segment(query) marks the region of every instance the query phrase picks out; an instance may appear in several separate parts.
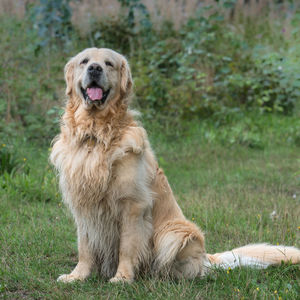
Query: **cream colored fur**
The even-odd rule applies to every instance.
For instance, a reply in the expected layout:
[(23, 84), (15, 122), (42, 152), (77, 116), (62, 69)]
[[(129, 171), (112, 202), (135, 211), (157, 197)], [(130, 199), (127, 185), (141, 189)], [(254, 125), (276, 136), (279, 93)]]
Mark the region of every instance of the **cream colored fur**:
[(224, 268), (233, 268), (243, 266), (250, 266), (258, 268), (266, 268), (271, 265), (278, 265), (282, 262), (290, 262), (295, 264), (300, 262), (300, 250), (294, 247), (289, 247), (281, 245), (277, 246), (265, 244), (252, 244), (245, 246), (221, 253), (217, 253), (213, 255), (207, 254), (212, 266)]
[[(235, 249), (231, 252), (212, 255), (206, 254), (203, 234), (197, 226), (185, 218), (174, 197), (165, 175), (158, 166), (144, 129), (134, 119), (135, 113), (128, 108), (132, 90), (132, 81), (129, 67), (125, 57), (111, 50), (92, 48), (83, 51), (69, 61), (65, 68), (67, 102), (62, 122), (60, 135), (55, 139), (50, 159), (59, 174), (59, 182), (64, 201), (69, 207), (74, 217), (77, 228), (79, 261), (74, 270), (69, 274), (60, 276), (58, 280), (66, 282), (86, 279), (95, 268), (112, 282), (124, 281), (131, 282), (137, 272), (145, 271), (177, 277), (192, 278), (205, 275), (212, 266), (235, 266), (233, 255), (240, 261), (242, 257), (252, 257), (254, 262), (265, 262), (269, 264), (278, 264), (281, 260), (296, 263), (300, 260), (299, 249), (274, 247), (263, 245), (251, 246)], [(85, 80), (88, 66), (92, 63), (98, 63), (103, 69), (102, 79), (103, 86), (110, 89), (109, 95), (105, 103), (100, 105), (86, 102), (81, 90)], [(84, 64), (84, 59), (88, 59), (88, 63)], [(108, 59), (113, 66), (107, 64)]]

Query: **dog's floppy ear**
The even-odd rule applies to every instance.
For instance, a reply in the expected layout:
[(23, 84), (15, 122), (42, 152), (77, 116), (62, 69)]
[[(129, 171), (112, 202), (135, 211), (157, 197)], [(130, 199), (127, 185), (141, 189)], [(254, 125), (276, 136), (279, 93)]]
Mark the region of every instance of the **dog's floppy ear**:
[(125, 57), (122, 57), (121, 72), (121, 92), (126, 96), (130, 94), (131, 92), (133, 83), (130, 68), (128, 62)]
[(66, 90), (66, 95), (71, 95), (73, 86), (74, 74), (74, 63), (73, 59), (70, 59), (68, 63), (65, 66), (64, 70), (66, 85), (67, 85)]

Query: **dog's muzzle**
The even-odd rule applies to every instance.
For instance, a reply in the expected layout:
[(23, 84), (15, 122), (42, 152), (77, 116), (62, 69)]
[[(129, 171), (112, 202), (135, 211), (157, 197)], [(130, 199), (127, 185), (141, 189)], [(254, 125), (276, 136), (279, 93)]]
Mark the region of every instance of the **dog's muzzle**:
[(102, 106), (105, 102), (110, 91), (110, 89), (105, 90), (101, 84), (100, 85), (101, 78), (103, 71), (102, 67), (98, 64), (97, 63), (93, 63), (87, 68), (88, 83), (86, 88), (81, 87), (81, 91), (85, 100), (90, 103), (101, 104)]

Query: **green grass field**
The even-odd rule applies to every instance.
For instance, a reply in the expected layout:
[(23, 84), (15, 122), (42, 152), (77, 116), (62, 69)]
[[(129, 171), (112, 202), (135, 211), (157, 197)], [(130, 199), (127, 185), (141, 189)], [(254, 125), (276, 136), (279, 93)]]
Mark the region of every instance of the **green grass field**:
[[(185, 215), (199, 225), (205, 231), (207, 252), (212, 253), (226, 250), (252, 242), (264, 242), (300, 246), (300, 177), (299, 166), (300, 162), (299, 149), (299, 117), (282, 117), (273, 115), (247, 117), (219, 127), (207, 122), (192, 122), (175, 134), (170, 130), (163, 131), (152, 124), (147, 124), (148, 133), (159, 162), (164, 169)], [(48, 147), (38, 147), (20, 140), (8, 141), (0, 146), (2, 154), (9, 153), (9, 160), (14, 168), (3, 170), (0, 179), (0, 299), (7, 299), (271, 299), (300, 299), (300, 266), (285, 265), (261, 270), (247, 269), (217, 270), (204, 279), (196, 279), (192, 281), (173, 281), (149, 277), (139, 278), (131, 285), (112, 285), (96, 274), (86, 281), (73, 284), (56, 283), (56, 278), (63, 273), (70, 272), (77, 262), (76, 232), (71, 215), (61, 202), (54, 173), (48, 162)], [(276, 214), (272, 220), (270, 214), (276, 210)]]

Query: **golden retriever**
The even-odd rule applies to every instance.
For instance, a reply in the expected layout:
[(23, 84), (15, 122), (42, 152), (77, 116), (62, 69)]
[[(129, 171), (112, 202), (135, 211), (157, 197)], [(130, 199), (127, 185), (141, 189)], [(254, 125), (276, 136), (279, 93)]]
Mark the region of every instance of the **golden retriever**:
[(203, 234), (197, 226), (185, 218), (175, 199), (166, 177), (158, 166), (144, 129), (135, 119), (135, 113), (128, 108), (132, 93), (132, 79), (130, 69), (125, 57), (110, 49), (89, 48), (83, 51), (71, 59), (65, 67), (66, 91), (67, 101), (61, 127), (61, 132), (55, 140), (50, 158), (59, 174), (59, 181), (64, 201), (72, 212), (77, 226), (79, 261), (74, 270), (69, 274), (59, 276), (58, 281), (68, 282), (86, 279), (95, 267), (102, 275), (109, 278), (111, 282), (131, 282), (137, 273), (145, 270), (178, 278), (192, 278), (205, 275), (213, 266), (230, 267), (241, 265), (250, 265), (262, 267), (290, 260), (294, 263), (300, 262), (300, 250), (290, 247), (261, 244), (252, 245), (213, 255), (206, 254)]

